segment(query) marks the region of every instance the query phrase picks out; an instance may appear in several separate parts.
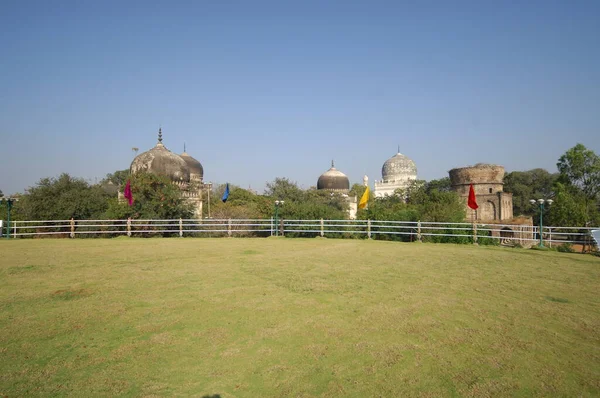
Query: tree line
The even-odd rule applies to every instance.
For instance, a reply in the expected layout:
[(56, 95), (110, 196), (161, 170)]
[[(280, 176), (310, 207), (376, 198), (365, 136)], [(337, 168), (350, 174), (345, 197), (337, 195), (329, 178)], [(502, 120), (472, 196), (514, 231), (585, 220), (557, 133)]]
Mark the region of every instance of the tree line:
[[(67, 174), (43, 178), (19, 196), (19, 201), (14, 204), (11, 219), (20, 220), (110, 219), (169, 219), (194, 217), (193, 209), (180, 195), (180, 191), (166, 177), (143, 173), (131, 175), (127, 169), (109, 174), (96, 185)], [(539, 208), (530, 204), (529, 199), (552, 198), (555, 202), (544, 215), (547, 225), (573, 226), (600, 225), (600, 157), (581, 144), (577, 144), (558, 159), (556, 174), (542, 169), (509, 172), (504, 179), (504, 191), (513, 193), (514, 215), (539, 218)], [(266, 184), (265, 192), (261, 194), (230, 184), (230, 194), (226, 203), (220, 202), (226, 184), (213, 185), (211, 191), (210, 217), (215, 218), (269, 218), (274, 215), (274, 200), (286, 201), (279, 209), (280, 216), (287, 219), (348, 219), (348, 202), (344, 195), (310, 188), (305, 190), (286, 178), (277, 178)], [(430, 181), (415, 181), (408, 189), (396, 191), (395, 195), (378, 198), (371, 196), (367, 209), (358, 209), (357, 218), (379, 220), (458, 222), (465, 220), (465, 204), (450, 187), (450, 181), (448, 177)], [(117, 199), (117, 192), (122, 191), (127, 180), (131, 181), (134, 202), (132, 206)], [(360, 199), (366, 187), (354, 183), (348, 195)], [(208, 216), (208, 208), (205, 197), (204, 217)], [(2, 217), (6, 217), (4, 206)]]

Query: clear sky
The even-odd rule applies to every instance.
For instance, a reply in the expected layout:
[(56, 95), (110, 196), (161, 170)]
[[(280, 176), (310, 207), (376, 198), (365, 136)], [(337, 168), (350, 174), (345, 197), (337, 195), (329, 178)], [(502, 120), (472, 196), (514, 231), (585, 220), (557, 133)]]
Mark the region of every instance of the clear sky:
[(95, 181), (116, 170), (128, 168), (133, 157), (132, 146), (144, 151), (155, 145), (159, 126), (163, 129), (165, 146), (180, 154), (186, 141), (188, 152), (203, 163), (206, 181), (249, 186), (262, 192), (266, 181), (285, 176), (305, 187), (312, 186), (335, 158), (336, 167), (348, 175), (352, 183), (361, 182), (365, 172), (373, 180), (381, 178), (381, 164), (399, 150), (416, 162), (419, 178), (428, 180), (447, 176), (448, 169), (483, 162), (502, 164), (509, 171), (541, 167), (555, 172), (558, 157), (579, 141), (600, 154), (600, 1), (347, 1), (306, 0), (300, 1), (45, 1), (4, 1), (0, 9), (0, 189), (6, 194), (22, 191), (44, 177), (66, 173)]

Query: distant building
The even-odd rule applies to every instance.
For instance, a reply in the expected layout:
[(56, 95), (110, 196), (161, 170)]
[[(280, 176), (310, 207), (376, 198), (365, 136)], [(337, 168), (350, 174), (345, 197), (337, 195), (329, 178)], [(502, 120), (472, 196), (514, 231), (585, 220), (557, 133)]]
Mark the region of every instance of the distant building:
[(200, 162), (191, 156), (185, 151), (179, 155), (167, 149), (162, 142), (162, 129), (159, 128), (157, 145), (149, 150), (135, 157), (131, 164), (130, 169), (131, 173), (145, 172), (168, 177), (181, 191), (181, 197), (193, 205), (196, 217), (202, 218), (203, 201), (203, 194), (209, 187), (203, 183), (204, 169)]
[(317, 190), (325, 190), (331, 192), (332, 195), (337, 194), (341, 195), (347, 200), (349, 207), (348, 215), (350, 219), (355, 219), (357, 211), (357, 200), (356, 196), (349, 196), (350, 186), (348, 177), (342, 172), (336, 169), (332, 160), (330, 169), (325, 172), (318, 178), (317, 185)]
[(407, 189), (417, 178), (417, 170), (416, 165), (413, 160), (400, 153), (398, 147), (398, 153), (391, 158), (385, 161), (382, 167), (382, 180), (375, 181), (374, 186), (374, 195), (376, 198), (393, 195), (397, 189)]
[[(513, 204), (512, 193), (503, 192), (503, 180), (505, 172), (504, 167), (496, 165), (479, 163), (473, 166), (452, 169), (449, 172), (452, 190), (458, 193), (465, 201), (466, 219), (469, 220), (495, 221), (510, 220), (513, 218)], [(477, 210), (472, 210), (466, 206), (471, 183), (473, 186), (477, 201), (479, 206)]]
[[(500, 237), (503, 244), (512, 245), (518, 243), (524, 246), (531, 246), (533, 237), (533, 221), (531, 217), (513, 218), (513, 202), (512, 193), (503, 192), (503, 180), (505, 173), (504, 167), (497, 165), (479, 163), (474, 166), (456, 168), (449, 171), (449, 175), (451, 182), (451, 188), (464, 200), (466, 221), (492, 226), (492, 236)], [(478, 209), (474, 210), (467, 206), (468, 199), (471, 183), (475, 193)]]

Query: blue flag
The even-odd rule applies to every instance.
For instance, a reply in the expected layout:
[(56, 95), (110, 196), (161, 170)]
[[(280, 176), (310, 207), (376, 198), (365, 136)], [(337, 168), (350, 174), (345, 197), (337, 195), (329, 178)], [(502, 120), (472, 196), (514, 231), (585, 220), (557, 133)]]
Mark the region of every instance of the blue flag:
[(224, 193), (222, 197), (222, 202), (226, 202), (229, 196), (229, 185), (227, 182), (226, 187)]

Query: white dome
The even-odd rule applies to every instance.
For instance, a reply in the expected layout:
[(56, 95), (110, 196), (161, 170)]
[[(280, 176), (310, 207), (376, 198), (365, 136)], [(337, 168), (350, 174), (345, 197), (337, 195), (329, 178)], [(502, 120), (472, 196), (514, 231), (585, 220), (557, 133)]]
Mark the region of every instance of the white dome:
[(417, 171), (416, 164), (408, 157), (399, 152), (384, 163), (382, 169), (382, 178), (384, 182), (388, 182), (412, 180), (417, 179)]

